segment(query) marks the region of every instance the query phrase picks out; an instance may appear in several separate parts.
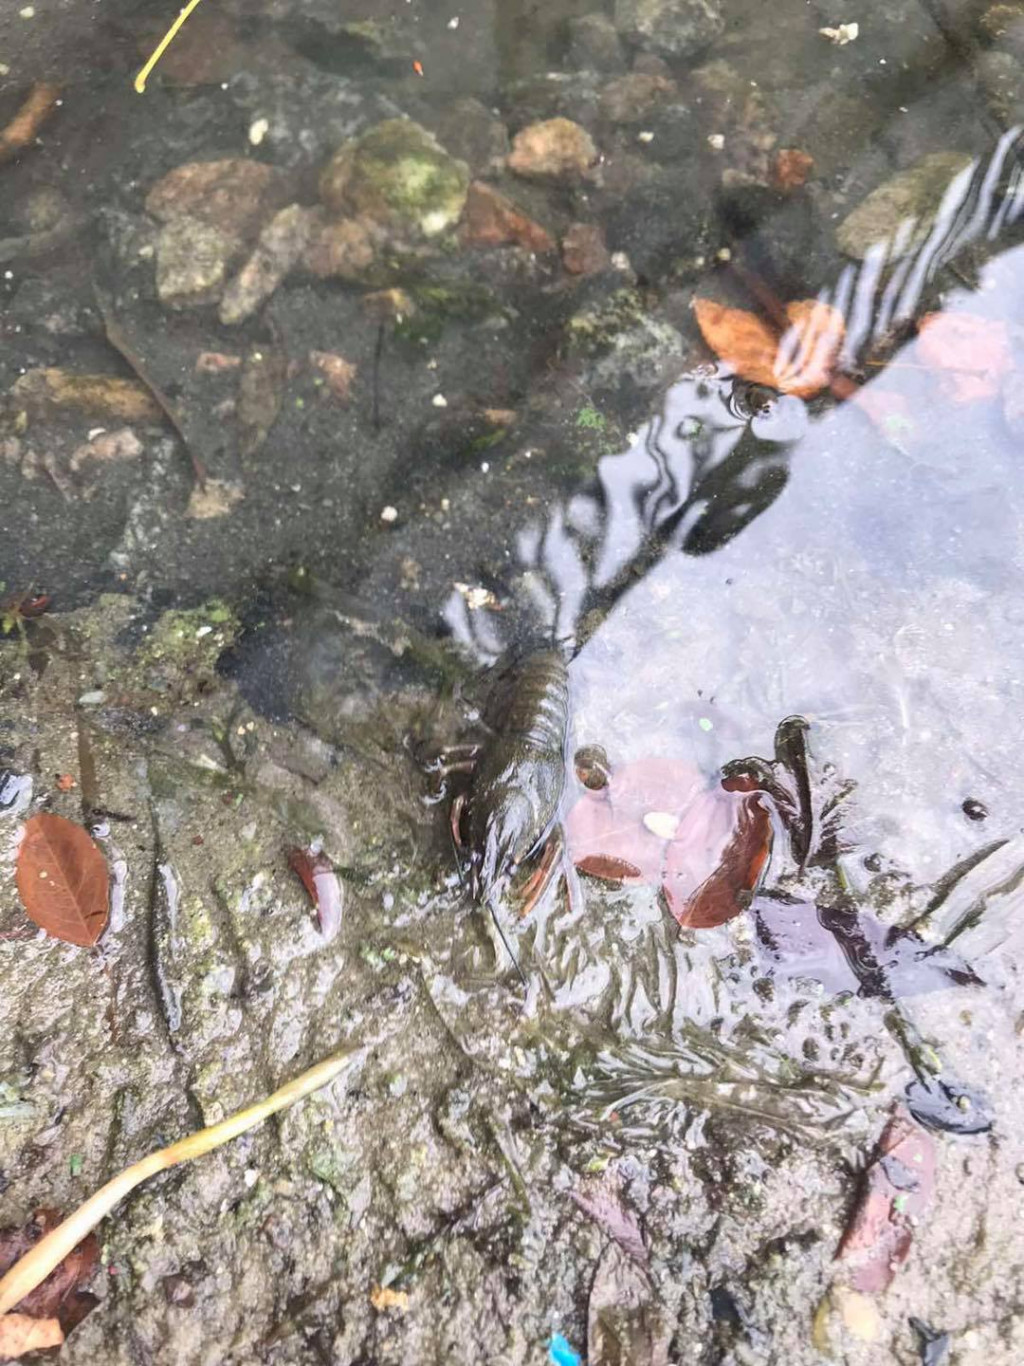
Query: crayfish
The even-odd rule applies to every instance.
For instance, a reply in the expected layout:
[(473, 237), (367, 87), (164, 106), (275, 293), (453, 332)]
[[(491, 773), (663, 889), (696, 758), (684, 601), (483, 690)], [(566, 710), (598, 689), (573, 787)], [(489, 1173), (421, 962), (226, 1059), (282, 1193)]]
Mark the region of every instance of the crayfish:
[(540, 648), (525, 654), (498, 670), (481, 714), (486, 736), (481, 743), (447, 750), (435, 768), (445, 778), (462, 773), (469, 781), (450, 803), (450, 830), (460, 869), (475, 902), (488, 906), (500, 936), (525, 984), (525, 976), (502, 930), (496, 905), (519, 871), (533, 859), (538, 861), (517, 896), (521, 918), (529, 915), (563, 867), (564, 843), (559, 817), (566, 778), (566, 755), (569, 725), (569, 681), (565, 660), (556, 648)]

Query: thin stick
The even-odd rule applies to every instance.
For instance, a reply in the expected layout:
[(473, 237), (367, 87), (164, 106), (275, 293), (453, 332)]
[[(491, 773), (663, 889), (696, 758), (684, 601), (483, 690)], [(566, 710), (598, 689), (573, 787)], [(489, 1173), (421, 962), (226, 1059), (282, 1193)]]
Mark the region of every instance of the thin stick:
[(136, 77), (134, 84), (135, 91), (140, 94), (144, 93), (147, 79), (162, 56), (189, 16), (198, 5), (201, 0), (189, 0)]
[(261, 1101), (146, 1157), (130, 1166), (98, 1190), (75, 1211), (31, 1248), (0, 1280), (0, 1317), (8, 1312), (41, 1283), (80, 1242), (138, 1185), (160, 1171), (204, 1155), (260, 1124), (271, 1115), (289, 1107), (325, 1085), (338, 1075), (351, 1060), (356, 1050), (348, 1049), (322, 1061)]

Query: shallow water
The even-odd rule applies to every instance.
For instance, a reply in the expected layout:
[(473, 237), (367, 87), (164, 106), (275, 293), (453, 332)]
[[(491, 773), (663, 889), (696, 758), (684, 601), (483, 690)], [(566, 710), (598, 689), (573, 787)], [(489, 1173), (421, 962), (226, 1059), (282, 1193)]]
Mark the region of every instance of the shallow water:
[[(0, 15), (0, 126), (42, 80), (60, 84), (60, 104), (0, 169), (0, 510), (0, 580), (6, 594), (47, 593), (60, 614), (116, 591), (139, 605), (117, 643), (138, 643), (166, 611), (223, 598), (245, 628), (219, 670), (262, 723), (321, 736), (369, 810), (381, 809), (382, 847), (346, 829), (344, 863), (359, 871), (341, 942), (399, 944), (458, 1054), (508, 1080), (557, 1131), (667, 1152), (708, 1150), (707, 1118), (849, 1155), (864, 1151), (907, 1084), (967, 1086), (999, 1136), (1015, 1123), (1018, 839), (1024, 787), (1014, 741), (1024, 685), (1021, 262), (1024, 7), (903, 0), (859, 17), (829, 3), (489, 3), (463, 10), (389, 1), (203, 0), (139, 97), (130, 82), (169, 17), (165, 4), (122, 2)], [(731, 760), (771, 759), (778, 722), (796, 714), (808, 721), (812, 790), (839, 794), (828, 850), (794, 859), (776, 802), (769, 867), (726, 924), (679, 932), (651, 871), (622, 888), (572, 874), (520, 923), (510, 902), (499, 911), (530, 981), (522, 1014), (508, 962), (456, 880), (441, 807), (407, 817), (430, 784), (413, 759), (472, 730), (481, 670), (525, 643), (554, 639), (570, 659), (571, 721), (565, 752), (601, 745), (615, 776), (672, 760), (681, 779), (674, 807), (631, 814), (639, 851), (647, 816), (685, 823), (697, 883), (721, 858), (702, 804)], [(374, 219), (373, 193), (358, 206), (366, 257), (325, 278), (304, 248), (240, 325), (216, 310), (264, 227), (284, 204), (312, 214), (322, 169), (341, 144), (401, 115), (424, 126), (472, 180), (508, 197), (516, 226), (450, 221), (440, 233)], [(219, 209), (184, 186), (191, 228), (146, 196), (174, 168), (228, 157), (278, 171), (262, 215), (238, 194)], [(785, 306), (806, 299), (835, 309), (845, 337), (808, 393), (778, 392), (766, 378), (809, 364), (786, 325)], [(19, 378), (42, 367), (140, 379), (159, 407), (130, 412), (27, 390)], [(593, 139), (593, 165), (524, 175), (509, 139), (554, 116), (574, 120)], [(741, 308), (782, 349), (752, 369), (700, 335), (695, 299)], [(589, 799), (570, 768), (561, 816)], [(197, 287), (198, 259), (220, 250), (223, 270)], [(590, 260), (573, 262), (574, 224), (589, 230)], [(988, 851), (943, 902), (935, 889)], [(956, 929), (948, 962), (922, 956)], [(186, 692), (170, 672), (159, 687), (179, 702)], [(14, 692), (4, 721), (20, 743)], [(224, 242), (194, 227), (209, 212)], [(95, 443), (130, 428), (117, 449)]]

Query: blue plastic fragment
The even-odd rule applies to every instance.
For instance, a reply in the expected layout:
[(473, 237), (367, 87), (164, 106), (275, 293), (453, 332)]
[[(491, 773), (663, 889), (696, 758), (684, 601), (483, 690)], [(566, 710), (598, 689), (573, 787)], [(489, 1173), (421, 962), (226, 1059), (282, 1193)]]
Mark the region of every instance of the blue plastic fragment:
[(571, 1346), (565, 1337), (559, 1333), (554, 1333), (549, 1343), (549, 1355), (552, 1366), (582, 1366), (582, 1358)]

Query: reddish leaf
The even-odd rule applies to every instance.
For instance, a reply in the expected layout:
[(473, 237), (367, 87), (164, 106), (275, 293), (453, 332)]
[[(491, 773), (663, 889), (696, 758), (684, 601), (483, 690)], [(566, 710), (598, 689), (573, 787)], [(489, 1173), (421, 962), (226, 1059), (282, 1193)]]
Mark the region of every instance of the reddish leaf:
[(97, 845), (82, 827), (57, 815), (42, 812), (27, 822), (18, 855), (16, 875), (18, 890), (29, 917), (53, 937), (83, 947), (94, 946), (106, 927), (109, 915), (109, 883), (107, 865)]
[(318, 914), (320, 929), (326, 940), (332, 940), (340, 928), (343, 904), (341, 887), (330, 860), (323, 852), (314, 853), (310, 849), (295, 847), (288, 851), (289, 865), (302, 882)]
[(926, 314), (920, 321), (917, 351), (922, 362), (949, 373), (952, 397), (955, 402), (969, 402), (999, 395), (1003, 377), (1014, 367), (1007, 322), (965, 313), (938, 313)]
[(711, 300), (696, 298), (693, 306), (702, 335), (713, 352), (740, 377), (807, 399), (827, 387), (846, 331), (843, 316), (837, 309), (816, 300), (797, 301), (785, 306), (790, 326), (781, 338), (774, 327), (746, 310), (730, 308)]
[[(82, 1288), (93, 1276), (99, 1257), (99, 1243), (94, 1233), (89, 1235), (73, 1249), (44, 1281), (26, 1296), (16, 1307), (19, 1313), (41, 1321), (57, 1319), (64, 1333), (68, 1333), (88, 1314), (98, 1301)], [(54, 1209), (40, 1208), (23, 1228), (0, 1228), (0, 1275), (4, 1274), (44, 1236), (61, 1222), (62, 1216)], [(0, 1325), (7, 1321), (0, 1318)]]
[(8, 1313), (0, 1318), (0, 1361), (17, 1359), (31, 1352), (41, 1351), (61, 1345), (64, 1341), (64, 1334), (59, 1323), (55, 1318), (39, 1319), (16, 1313)]
[(884, 1290), (892, 1280), (897, 1266), (908, 1258), (914, 1228), (929, 1203), (934, 1189), (935, 1153), (933, 1138), (901, 1108), (894, 1114), (882, 1134), (875, 1157), (865, 1173), (858, 1202), (837, 1250), (836, 1259), (847, 1263), (850, 1284), (860, 1292), (873, 1293)]
[(694, 889), (694, 848), (677, 839), (670, 844), (665, 869), (664, 890), (669, 909), (682, 928), (698, 929), (713, 928), (725, 923), (747, 908), (767, 866), (772, 844), (772, 826), (769, 810), (755, 795), (742, 800), (733, 807), (734, 825), (728, 841), (718, 854), (715, 869)]

